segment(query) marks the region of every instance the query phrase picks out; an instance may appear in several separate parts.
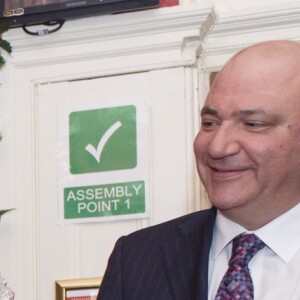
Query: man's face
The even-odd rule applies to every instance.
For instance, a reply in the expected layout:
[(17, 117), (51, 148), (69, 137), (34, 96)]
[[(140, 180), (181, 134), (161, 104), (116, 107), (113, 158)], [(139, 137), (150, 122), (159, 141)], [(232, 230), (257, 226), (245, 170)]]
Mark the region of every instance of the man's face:
[(249, 70), (248, 74), (233, 70), (228, 71), (221, 74), (208, 96), (201, 114), (202, 119), (201, 128), (194, 142), (194, 148), (198, 172), (211, 200), (212, 204), (223, 211), (238, 210), (252, 212), (256, 210), (268, 211), (273, 210), (284, 210), (284, 206), (291, 208), (300, 198), (300, 99), (295, 99), (295, 91), (284, 92), (284, 85), (280, 78), (266, 77), (266, 74), (258, 75), (260, 70), (256, 68), (256, 72)]

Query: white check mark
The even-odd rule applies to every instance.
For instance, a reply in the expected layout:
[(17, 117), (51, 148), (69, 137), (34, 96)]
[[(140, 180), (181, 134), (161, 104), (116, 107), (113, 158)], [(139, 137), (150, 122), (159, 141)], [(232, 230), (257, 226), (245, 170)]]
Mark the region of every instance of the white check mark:
[(97, 161), (99, 164), (100, 162), (100, 160), (103, 149), (107, 142), (117, 129), (119, 129), (122, 125), (123, 124), (119, 121), (118, 121), (112, 125), (104, 134), (101, 139), (100, 139), (96, 149), (93, 145), (89, 144), (85, 147), (85, 150), (89, 152)]

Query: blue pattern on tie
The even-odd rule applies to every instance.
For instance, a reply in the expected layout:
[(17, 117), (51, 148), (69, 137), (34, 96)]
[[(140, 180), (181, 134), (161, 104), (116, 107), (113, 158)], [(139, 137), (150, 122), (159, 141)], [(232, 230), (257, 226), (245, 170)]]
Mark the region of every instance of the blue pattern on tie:
[(254, 299), (254, 291), (252, 279), (249, 271), (248, 264), (249, 262), (259, 250), (261, 250), (265, 245), (258, 237), (253, 234), (241, 234), (233, 239), (232, 254), (229, 263), (229, 267), (222, 280), (217, 293), (215, 300), (250, 300)]

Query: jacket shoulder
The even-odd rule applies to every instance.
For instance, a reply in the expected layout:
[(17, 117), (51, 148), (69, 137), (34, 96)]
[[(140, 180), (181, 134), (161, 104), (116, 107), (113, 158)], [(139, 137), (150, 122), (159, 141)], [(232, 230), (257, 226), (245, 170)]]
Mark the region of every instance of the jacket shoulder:
[(143, 239), (152, 240), (152, 243), (162, 243), (175, 238), (183, 234), (187, 234), (190, 232), (197, 231), (204, 223), (209, 222), (213, 224), (215, 219), (216, 212), (214, 208), (210, 208), (212, 209), (208, 209), (192, 213), (152, 226), (136, 231), (126, 236), (125, 238), (127, 242), (140, 240)]

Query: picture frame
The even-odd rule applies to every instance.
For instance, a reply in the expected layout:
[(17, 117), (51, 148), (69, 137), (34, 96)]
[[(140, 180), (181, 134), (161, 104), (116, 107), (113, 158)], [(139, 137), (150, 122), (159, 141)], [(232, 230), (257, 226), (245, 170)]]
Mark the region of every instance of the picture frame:
[(93, 278), (72, 279), (60, 280), (55, 280), (55, 293), (56, 297), (55, 300), (75, 300), (79, 299), (90, 300), (96, 300), (97, 294), (101, 283), (102, 277), (97, 277)]

